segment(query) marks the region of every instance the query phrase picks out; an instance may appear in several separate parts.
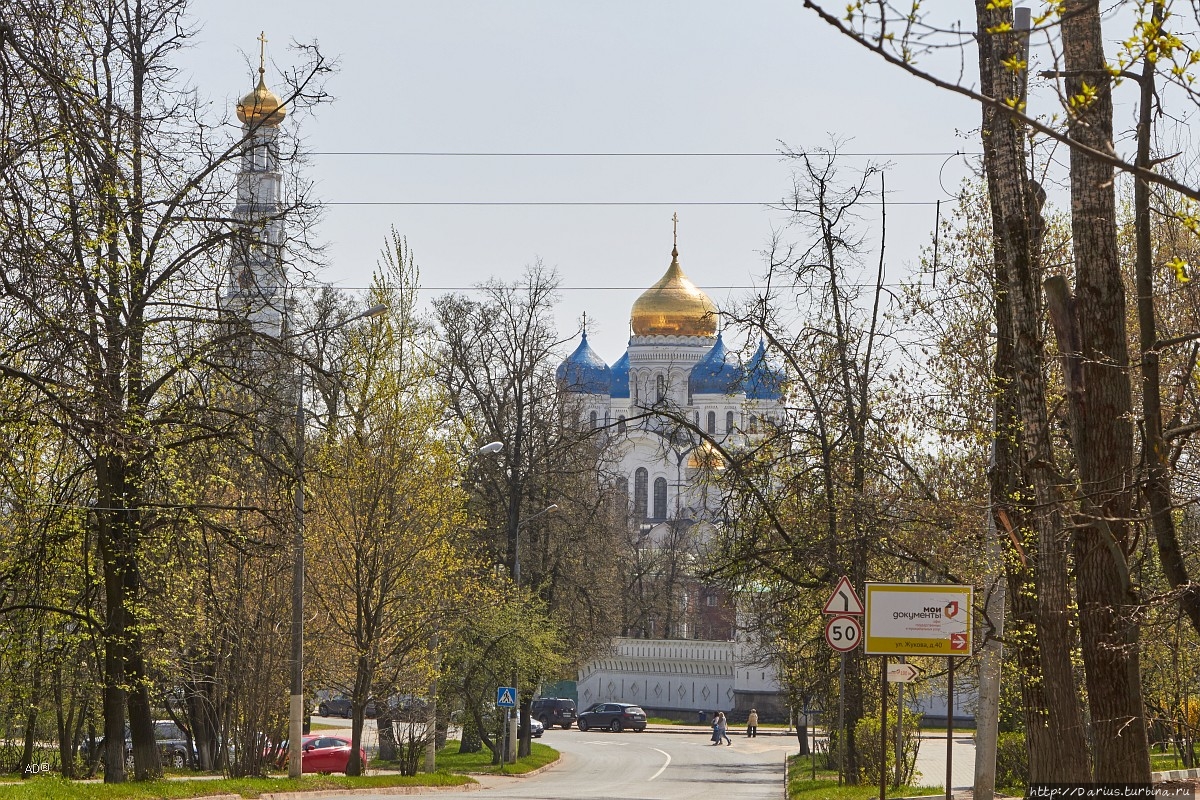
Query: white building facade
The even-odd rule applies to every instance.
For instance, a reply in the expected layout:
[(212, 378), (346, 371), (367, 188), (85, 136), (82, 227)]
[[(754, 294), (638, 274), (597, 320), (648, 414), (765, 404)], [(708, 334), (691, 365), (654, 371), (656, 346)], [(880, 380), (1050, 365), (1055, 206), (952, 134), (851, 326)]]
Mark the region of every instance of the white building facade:
[[(718, 312), (711, 299), (682, 273), (676, 246), (665, 275), (637, 299), (631, 311), (629, 349), (610, 366), (590, 348), (585, 331), (577, 348), (558, 368), (559, 383), (578, 398), (583, 424), (608, 432), (613, 488), (626, 496), (630, 515), (643, 533), (646, 547), (688, 547), (699, 551), (720, 521), (720, 499), (707, 478), (721, 467), (717, 447), (743, 447), (782, 416), (782, 373), (768, 362), (763, 343), (744, 364), (718, 333)], [(726, 608), (724, 625), (712, 613), (704, 625), (704, 601), (713, 606), (713, 593), (682, 582), (675, 607), (693, 612), (640, 632), (643, 637), (614, 639), (612, 654), (585, 665), (577, 678), (578, 701), (583, 708), (600, 701), (636, 702), (650, 711), (682, 716), (718, 710), (743, 714), (753, 707), (770, 716), (783, 711), (774, 668), (758, 663), (747, 645), (739, 643), (732, 609)]]

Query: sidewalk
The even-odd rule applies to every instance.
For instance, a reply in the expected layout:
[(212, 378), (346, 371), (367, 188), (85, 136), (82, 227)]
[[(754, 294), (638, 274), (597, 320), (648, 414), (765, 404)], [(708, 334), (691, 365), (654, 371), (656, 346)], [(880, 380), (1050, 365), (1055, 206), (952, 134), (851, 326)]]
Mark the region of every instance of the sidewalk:
[[(712, 724), (698, 725), (647, 724), (646, 732), (676, 734), (687, 734), (707, 736), (712, 736)], [(760, 725), (757, 731), (758, 737), (769, 736), (787, 736), (795, 740), (796, 734), (794, 729), (789, 733), (787, 728), (764, 727)], [(727, 732), (732, 739), (739, 736), (745, 737), (745, 725), (730, 727)]]

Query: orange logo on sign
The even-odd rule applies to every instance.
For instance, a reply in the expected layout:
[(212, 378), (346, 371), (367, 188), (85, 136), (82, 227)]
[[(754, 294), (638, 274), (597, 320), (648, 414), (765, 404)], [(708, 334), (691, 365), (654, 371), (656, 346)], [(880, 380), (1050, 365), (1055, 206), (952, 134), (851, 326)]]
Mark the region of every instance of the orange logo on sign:
[(944, 613), (947, 618), (953, 618), (959, 613), (959, 604), (957, 600), (948, 602), (944, 609)]

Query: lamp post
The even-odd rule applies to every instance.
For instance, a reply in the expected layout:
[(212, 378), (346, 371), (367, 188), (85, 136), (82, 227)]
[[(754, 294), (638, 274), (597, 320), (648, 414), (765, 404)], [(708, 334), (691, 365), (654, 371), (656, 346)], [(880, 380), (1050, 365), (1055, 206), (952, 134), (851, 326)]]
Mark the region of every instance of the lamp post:
[[(427, 727), (426, 736), (427, 740), (424, 764), (424, 772), (431, 773), (435, 771), (437, 746), (437, 700), (438, 664), (435, 663), (429, 694), (426, 722)], [(499, 441), (493, 441), (478, 448), (475, 453), (475, 457), (497, 454), (503, 450), (504, 444)], [(438, 634), (436, 628), (430, 639), (430, 649), (436, 660), (438, 644)]]
[[(519, 520), (514, 531), (514, 540), (512, 578), (517, 589), (520, 587), (519, 531), (522, 526), (538, 518), (551, 513), (557, 512), (560, 507), (556, 504), (551, 504), (542, 510), (524, 519)], [(516, 716), (510, 714), (507, 726), (507, 735), (508, 741), (505, 755), (508, 762), (515, 762), (517, 756), (518, 728), (520, 717), (519, 712)], [(518, 679), (517, 668), (514, 662), (513, 685), (514, 689), (518, 690)]]
[[(303, 363), (297, 357), (297, 374), (295, 422), (295, 465), (293, 571), (291, 637), (291, 678), (289, 710), (289, 778), (299, 778), (302, 774), (302, 752), (304, 705), (303, 657), (304, 593), (305, 560), (304, 555), (304, 441), (305, 415), (303, 391)], [(361, 319), (378, 316), (388, 311), (387, 305), (375, 305), (365, 311), (332, 325), (283, 337), (288, 338), (320, 332), (329, 333)]]

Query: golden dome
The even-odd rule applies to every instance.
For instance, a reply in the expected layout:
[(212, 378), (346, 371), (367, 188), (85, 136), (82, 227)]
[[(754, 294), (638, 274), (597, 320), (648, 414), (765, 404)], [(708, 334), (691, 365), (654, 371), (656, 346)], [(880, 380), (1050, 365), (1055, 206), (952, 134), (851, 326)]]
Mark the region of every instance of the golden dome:
[(677, 249), (673, 247), (671, 264), (662, 278), (642, 294), (634, 304), (631, 311), (631, 325), (635, 336), (715, 336), (717, 325), (717, 308), (707, 295), (690, 281), (680, 268)]
[(696, 470), (700, 469), (719, 470), (725, 469), (725, 462), (717, 448), (710, 441), (704, 441), (693, 449), (689, 457), (687, 467)]
[(263, 125), (269, 127), (277, 127), (283, 120), (286, 114), (286, 110), (277, 96), (266, 87), (263, 75), (264, 70), (260, 68), (260, 79), (256, 88), (240, 100), (237, 106), (237, 116), (242, 123), (248, 125)]

